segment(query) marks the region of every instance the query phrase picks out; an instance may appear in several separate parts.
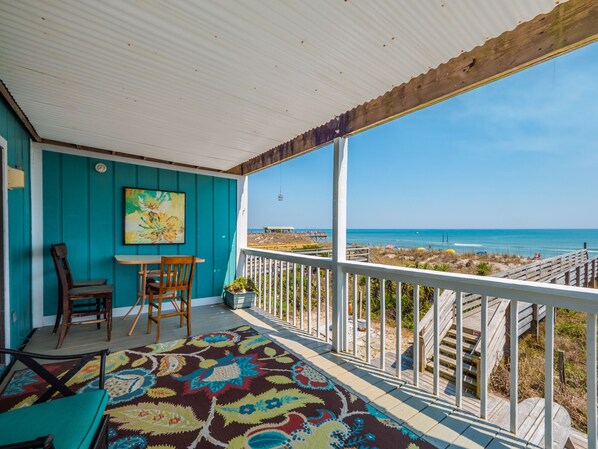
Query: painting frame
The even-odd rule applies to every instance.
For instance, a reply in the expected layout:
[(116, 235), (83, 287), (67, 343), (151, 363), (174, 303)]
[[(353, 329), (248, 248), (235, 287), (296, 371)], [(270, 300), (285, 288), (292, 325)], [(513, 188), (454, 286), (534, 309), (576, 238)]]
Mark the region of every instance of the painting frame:
[[(138, 245), (184, 245), (186, 241), (186, 192), (149, 188), (124, 186), (123, 191), (123, 244), (127, 246)], [(160, 220), (175, 224), (170, 231), (160, 232), (152, 232), (151, 225)], [(149, 205), (144, 205), (142, 198), (148, 198), (154, 201)], [(168, 236), (172, 237), (174, 232), (174, 238), (169, 242)], [(165, 218), (163, 214), (171, 214)], [(158, 233), (162, 238), (157, 238)], [(173, 208), (171, 203), (177, 206)]]

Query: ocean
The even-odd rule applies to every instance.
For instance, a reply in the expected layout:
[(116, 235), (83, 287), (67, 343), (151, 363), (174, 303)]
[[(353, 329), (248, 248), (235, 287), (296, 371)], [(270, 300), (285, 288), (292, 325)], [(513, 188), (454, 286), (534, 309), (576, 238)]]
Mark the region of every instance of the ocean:
[[(551, 257), (575, 250), (582, 249), (585, 242), (591, 255), (598, 255), (598, 229), (450, 229), (446, 230), (436, 229), (348, 229), (347, 234), (347, 244), (356, 244), (378, 246), (385, 246), (389, 245), (399, 248), (414, 248), (421, 247), (439, 250), (453, 249), (457, 252), (471, 252), (506, 253), (529, 257), (540, 254), (542, 258)], [(329, 241), (331, 237), (331, 229), (309, 229), (327, 232)]]

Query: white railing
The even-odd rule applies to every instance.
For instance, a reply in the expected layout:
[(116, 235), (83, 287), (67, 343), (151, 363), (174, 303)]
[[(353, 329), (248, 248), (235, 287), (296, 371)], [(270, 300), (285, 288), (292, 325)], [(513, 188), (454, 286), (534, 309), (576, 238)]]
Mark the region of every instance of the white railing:
[(319, 338), (330, 341), (331, 337), (331, 274), (332, 264), (331, 259), (309, 255), (303, 255), (264, 250), (246, 249), (245, 274), (254, 281), (258, 289), (255, 306), (270, 313)]
[[(324, 340), (330, 341), (330, 324), (336, 321), (330, 315), (334, 299), (330, 294), (332, 282), (331, 273), (334, 267), (344, 278), (346, 298), (339, 298), (341, 303), (352, 305), (352, 314), (349, 307), (335, 307), (345, 315), (337, 322), (346, 323), (340, 347), (386, 370), (388, 361), (394, 360), (396, 376), (406, 379), (402, 363), (411, 361), (411, 382), (418, 387), (420, 383), (420, 340), (416, 337), (411, 340), (411, 358), (406, 353), (402, 333), (403, 327), (411, 327), (415, 336), (419, 335), (421, 295), (426, 294), (438, 299), (440, 291), (453, 291), (455, 299), (456, 346), (454, 358), (455, 384), (455, 404), (461, 407), (467, 379), (463, 375), (463, 296), (468, 295), (479, 295), (481, 308), (480, 381), (480, 417), (488, 418), (489, 342), (488, 307), (489, 298), (501, 298), (510, 304), (512, 335), (517, 334), (517, 314), (520, 303), (529, 303), (546, 307), (545, 417), (553, 417), (554, 377), (554, 308), (565, 308), (586, 313), (587, 335), (586, 343), (588, 445), (589, 449), (597, 449), (597, 402), (596, 319), (598, 312), (598, 291), (593, 289), (500, 278), (485, 277), (347, 261), (341, 262), (335, 267), (331, 259), (326, 258), (252, 249), (245, 249), (245, 273), (257, 283), (260, 290), (256, 306)], [(518, 391), (518, 338), (510, 338), (508, 350), (511, 357), (510, 393), (510, 431), (517, 432)], [(437, 300), (433, 304), (433, 344), (434, 362), (432, 391), (438, 396), (440, 387), (439, 355), (441, 311)], [(553, 436), (553, 418), (545, 420), (545, 447), (552, 448)], [(324, 286), (324, 317), (321, 317), (322, 279)], [(325, 329), (320, 328), (320, 319), (325, 320)], [(307, 329), (303, 316), (308, 313)], [(313, 315), (318, 323), (313, 328)]]

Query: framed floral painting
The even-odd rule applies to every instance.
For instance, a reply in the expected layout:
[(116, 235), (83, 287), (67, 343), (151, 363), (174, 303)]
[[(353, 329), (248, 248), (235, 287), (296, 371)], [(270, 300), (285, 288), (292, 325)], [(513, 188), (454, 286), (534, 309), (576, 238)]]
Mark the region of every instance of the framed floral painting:
[(185, 244), (185, 193), (124, 187), (124, 244), (142, 245), (147, 244)]

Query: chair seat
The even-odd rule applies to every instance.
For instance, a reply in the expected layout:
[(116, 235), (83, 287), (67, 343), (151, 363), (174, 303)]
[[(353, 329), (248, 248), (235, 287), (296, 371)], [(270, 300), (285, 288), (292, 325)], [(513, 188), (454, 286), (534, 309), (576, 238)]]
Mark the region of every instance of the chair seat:
[(159, 291), (160, 287), (160, 283), (156, 282), (148, 282), (146, 285), (149, 290), (153, 290), (155, 292)]
[(104, 390), (98, 390), (54, 400), (5, 412), (0, 414), (0, 445), (31, 440), (51, 434), (54, 436), (54, 444), (56, 449), (88, 449), (91, 445), (96, 432), (100, 425), (108, 400), (108, 393)]
[(90, 296), (100, 296), (103, 294), (113, 293), (113, 285), (92, 285), (94, 286), (79, 287), (70, 289), (68, 293), (71, 296), (77, 296), (81, 297)]
[(107, 284), (107, 279), (93, 279), (91, 280), (74, 280), (73, 283), (73, 287), (77, 288), (78, 287), (83, 287), (99, 285), (103, 285)]

